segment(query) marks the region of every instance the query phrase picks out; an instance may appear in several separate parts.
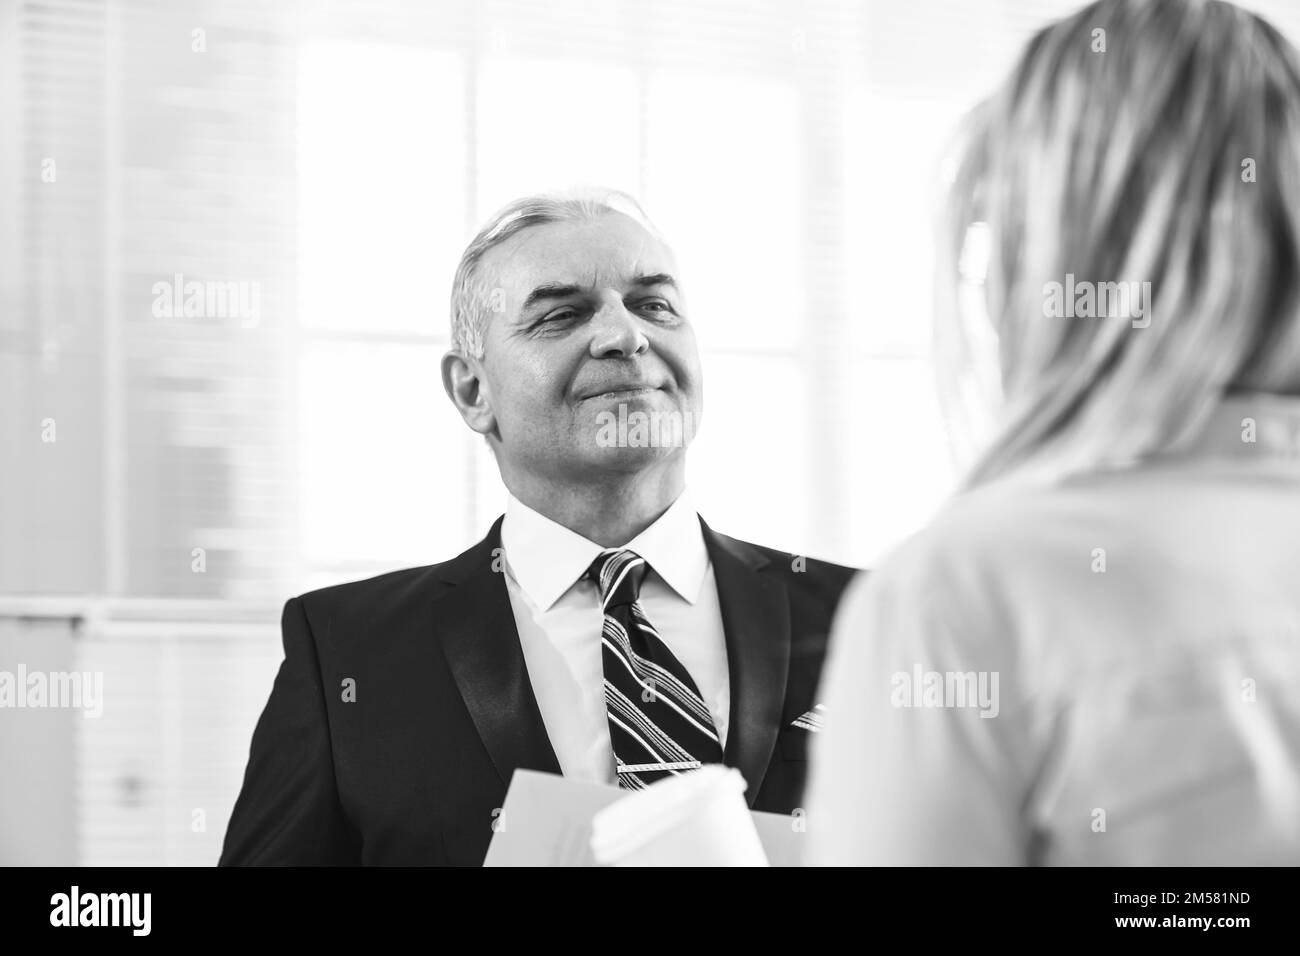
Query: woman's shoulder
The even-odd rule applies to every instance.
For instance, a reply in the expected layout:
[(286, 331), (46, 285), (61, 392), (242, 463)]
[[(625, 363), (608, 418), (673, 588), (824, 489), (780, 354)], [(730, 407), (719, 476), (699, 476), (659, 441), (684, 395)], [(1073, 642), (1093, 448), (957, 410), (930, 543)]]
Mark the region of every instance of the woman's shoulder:
[(973, 490), (948, 500), (925, 526), (887, 552), (868, 575), (859, 576), (845, 596), (846, 615), (868, 609), (876, 616), (887, 606), (910, 607), (937, 623), (946, 621), (967, 631), (980, 630), (1010, 638), (1019, 620), (1034, 615), (1048, 597), (1060, 606), (1090, 591), (1090, 581), (1107, 560), (1107, 548), (1122, 547), (1133, 537), (1121, 508), (1098, 487), (1013, 485), (1008, 483)]
[(961, 581), (986, 585), (1003, 576), (1017, 579), (1051, 572), (1055, 561), (1065, 560), (1073, 564), (1100, 527), (1112, 523), (1104, 509), (1091, 507), (1076, 489), (1007, 485), (989, 486), (964, 493), (947, 501), (923, 528), (902, 541), (884, 556), (875, 574), (899, 584), (910, 581), (920, 586), (943, 583), (946, 589)]

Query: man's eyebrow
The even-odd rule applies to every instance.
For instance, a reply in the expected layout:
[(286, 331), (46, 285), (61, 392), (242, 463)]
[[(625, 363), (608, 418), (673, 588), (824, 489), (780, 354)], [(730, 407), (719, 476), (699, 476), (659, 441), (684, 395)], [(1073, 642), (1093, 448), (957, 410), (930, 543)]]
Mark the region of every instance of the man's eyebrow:
[[(547, 283), (535, 287), (525, 299), (520, 312), (526, 311), (536, 304), (547, 301), (566, 298), (581, 294), (588, 291), (581, 286), (573, 284)], [(665, 285), (676, 290), (677, 286), (673, 277), (665, 272), (638, 276), (631, 280), (631, 285), (637, 288), (646, 288)]]
[(574, 296), (584, 291), (580, 286), (569, 284), (560, 284), (551, 283), (536, 286), (524, 300), (521, 311), (525, 311), (540, 302)]
[(645, 275), (639, 276), (632, 281), (632, 285), (642, 288), (663, 285), (669, 286), (676, 290), (677, 285), (674, 279), (671, 275), (664, 273)]

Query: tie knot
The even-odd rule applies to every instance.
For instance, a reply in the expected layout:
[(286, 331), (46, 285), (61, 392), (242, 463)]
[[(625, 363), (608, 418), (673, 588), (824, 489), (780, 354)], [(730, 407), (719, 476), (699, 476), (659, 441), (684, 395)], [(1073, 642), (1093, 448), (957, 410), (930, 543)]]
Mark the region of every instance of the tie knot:
[(603, 605), (607, 610), (612, 607), (631, 604), (638, 599), (640, 588), (648, 568), (644, 559), (634, 552), (626, 549), (606, 549), (599, 554), (588, 569), (586, 576), (597, 584)]

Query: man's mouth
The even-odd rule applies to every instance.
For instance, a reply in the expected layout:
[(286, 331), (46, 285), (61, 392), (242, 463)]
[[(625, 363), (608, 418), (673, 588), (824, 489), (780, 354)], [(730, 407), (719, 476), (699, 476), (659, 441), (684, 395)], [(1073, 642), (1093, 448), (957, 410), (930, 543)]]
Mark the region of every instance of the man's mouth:
[(604, 398), (629, 398), (659, 390), (657, 386), (645, 385), (625, 385), (595, 390), (590, 390), (580, 395), (578, 400), (583, 401)]

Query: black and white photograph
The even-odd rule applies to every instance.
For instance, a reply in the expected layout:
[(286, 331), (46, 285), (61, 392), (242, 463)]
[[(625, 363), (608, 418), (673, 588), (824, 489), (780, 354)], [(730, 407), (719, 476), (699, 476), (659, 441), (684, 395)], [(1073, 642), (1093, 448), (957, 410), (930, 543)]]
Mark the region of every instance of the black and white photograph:
[[(0, 866), (39, 873), (41, 890), (4, 925), (167, 938), (191, 917), (163, 898), (169, 888), (307, 887), (307, 868), (886, 867), (899, 878), (1007, 886), (1056, 887), (1075, 920), (1115, 938), (1170, 928), (1232, 946), (1268, 930), (1267, 908), (1300, 849), (1300, 3), (1277, 0), (0, 0)], [(934, 911), (900, 888), (899, 913)]]

